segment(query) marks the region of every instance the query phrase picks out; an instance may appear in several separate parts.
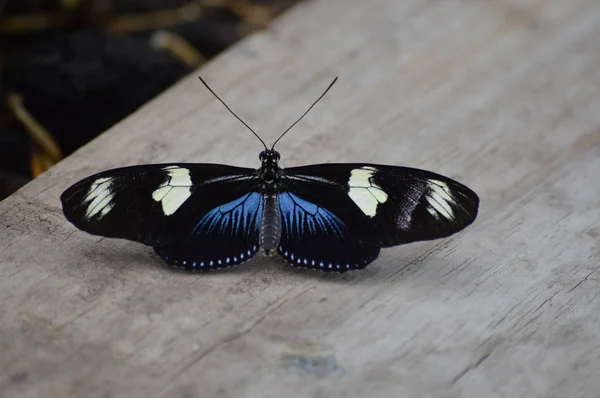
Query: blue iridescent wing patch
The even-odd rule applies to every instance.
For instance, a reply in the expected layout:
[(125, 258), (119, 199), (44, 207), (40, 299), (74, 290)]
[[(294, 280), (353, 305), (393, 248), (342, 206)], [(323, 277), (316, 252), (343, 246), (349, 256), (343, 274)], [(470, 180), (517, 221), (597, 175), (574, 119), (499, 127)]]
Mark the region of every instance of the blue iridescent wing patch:
[(263, 208), (263, 200), (261, 194), (257, 192), (250, 192), (236, 199), (212, 209), (205, 214), (196, 224), (190, 233), (182, 238), (168, 245), (153, 248), (169, 264), (189, 269), (200, 270), (206, 270), (222, 268), (240, 264), (246, 262), (256, 254), (259, 249), (259, 231)]
[(359, 231), (354, 231), (335, 214), (333, 210), (324, 208), (306, 200), (291, 192), (284, 192), (279, 195), (279, 207), (282, 223), (282, 234), (278, 251), (289, 263), (297, 267), (340, 272), (351, 270), (362, 269), (378, 255), (380, 250), (379, 246), (360, 237)]

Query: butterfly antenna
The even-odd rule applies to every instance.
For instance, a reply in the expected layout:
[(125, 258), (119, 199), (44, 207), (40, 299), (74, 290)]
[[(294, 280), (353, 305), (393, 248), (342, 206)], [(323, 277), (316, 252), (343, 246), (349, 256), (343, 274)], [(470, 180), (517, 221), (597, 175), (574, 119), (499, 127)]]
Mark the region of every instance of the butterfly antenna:
[(263, 145), (266, 151), (268, 148), (265, 143), (255, 131), (245, 122), (232, 111), (228, 106), (210, 87), (202, 78), (203, 77), (198, 76), (199, 79), (210, 92), (220, 101), (229, 112), (254, 134)]
[(336, 82), (338, 79), (337, 75), (325, 91), (321, 95), (300, 117), (287, 129), (286, 129), (274, 143), (271, 149), (273, 150), (278, 141), (290, 130), (305, 116), (309, 113), (309, 112), (326, 94)]

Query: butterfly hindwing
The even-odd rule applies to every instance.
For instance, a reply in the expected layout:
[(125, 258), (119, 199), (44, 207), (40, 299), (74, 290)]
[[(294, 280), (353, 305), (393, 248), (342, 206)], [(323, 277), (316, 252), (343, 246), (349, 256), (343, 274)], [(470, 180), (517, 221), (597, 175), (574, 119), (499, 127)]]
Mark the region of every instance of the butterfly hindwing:
[[(297, 267), (317, 269), (327, 271), (344, 272), (350, 270), (362, 269), (379, 255), (380, 247), (368, 238), (355, 219), (336, 215), (341, 213), (337, 207), (326, 206), (327, 200), (314, 200), (309, 192), (303, 192), (301, 186), (295, 186), (293, 191), (281, 192), (278, 197), (278, 202), (282, 223), (282, 233), (278, 251), (288, 262)], [(302, 197), (310, 197), (309, 201)]]
[[(281, 181), (282, 191), (289, 192), (280, 194), (280, 207), (283, 223), (283, 231), (280, 252), (293, 265), (320, 268), (319, 261), (316, 267), (312, 266), (313, 257), (328, 257), (324, 268), (328, 268), (331, 261), (333, 271), (362, 268), (376, 258), (380, 248), (417, 241), (435, 239), (448, 236), (463, 229), (476, 218), (479, 200), (475, 193), (460, 183), (438, 174), (416, 169), (368, 164), (322, 164), (285, 169)], [(308, 226), (310, 209), (318, 209), (317, 214), (327, 214), (328, 219), (336, 220), (335, 225), (324, 227), (315, 234)], [(309, 264), (304, 263), (305, 258)]]
[(61, 197), (65, 217), (79, 228), (90, 233), (103, 236), (133, 240), (154, 247), (156, 252), (170, 264), (186, 268), (209, 269), (238, 264), (247, 260), (258, 251), (258, 235), (262, 202), (256, 170), (211, 164), (164, 164), (135, 166), (106, 171), (84, 179), (66, 190)]
[(170, 244), (154, 248), (157, 254), (170, 264), (185, 268), (201, 270), (206, 270), (226, 267), (243, 263), (253, 257), (259, 249), (259, 231), (263, 207), (263, 199), (259, 192), (254, 191), (243, 195), (231, 201), (213, 208), (199, 219), (191, 231), (182, 238)]

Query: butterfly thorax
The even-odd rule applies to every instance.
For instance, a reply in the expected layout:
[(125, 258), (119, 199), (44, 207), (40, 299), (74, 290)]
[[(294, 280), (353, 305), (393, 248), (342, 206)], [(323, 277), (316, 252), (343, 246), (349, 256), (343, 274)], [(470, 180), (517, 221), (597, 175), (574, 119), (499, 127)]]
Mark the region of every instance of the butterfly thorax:
[(279, 244), (281, 237), (281, 224), (279, 207), (277, 202), (278, 180), (281, 174), (281, 169), (278, 165), (278, 160), (281, 158), (278, 152), (272, 149), (261, 152), (259, 158), (261, 161), (261, 166), (259, 173), (261, 180), (261, 192), (263, 196), (263, 208), (259, 240), (261, 246), (265, 253), (270, 255), (275, 253)]

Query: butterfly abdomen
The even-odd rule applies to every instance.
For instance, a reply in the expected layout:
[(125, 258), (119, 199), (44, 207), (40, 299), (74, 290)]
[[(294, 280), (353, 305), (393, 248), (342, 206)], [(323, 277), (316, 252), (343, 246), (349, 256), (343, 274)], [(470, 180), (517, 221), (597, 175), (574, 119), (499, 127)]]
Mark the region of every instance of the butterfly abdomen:
[(281, 223), (277, 195), (265, 194), (264, 196), (264, 200), (259, 239), (260, 244), (266, 254), (274, 254), (276, 251), (280, 241), (281, 235)]

